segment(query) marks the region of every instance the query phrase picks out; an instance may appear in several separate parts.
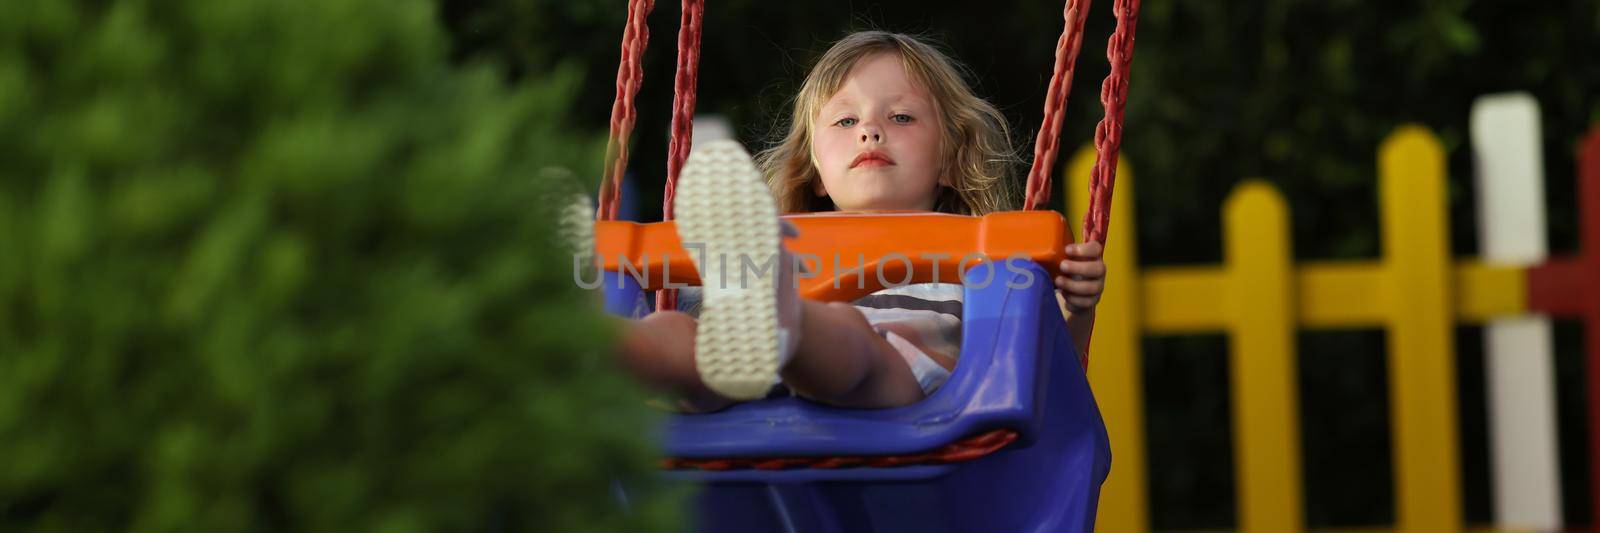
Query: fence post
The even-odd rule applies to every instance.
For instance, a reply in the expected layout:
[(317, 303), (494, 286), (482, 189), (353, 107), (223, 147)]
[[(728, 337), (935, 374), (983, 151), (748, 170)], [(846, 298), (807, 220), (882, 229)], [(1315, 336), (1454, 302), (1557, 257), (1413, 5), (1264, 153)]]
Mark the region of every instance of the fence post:
[[(1112, 469), (1102, 488), (1097, 523), (1099, 531), (1137, 533), (1149, 530), (1141, 353), (1140, 349), (1141, 313), (1138, 307), (1140, 273), (1136, 257), (1136, 213), (1134, 203), (1134, 176), (1125, 159), (1119, 158), (1111, 211), (1114, 215), (1107, 236), (1108, 245), (1104, 257), (1108, 270), (1105, 290), (1096, 311), (1096, 321), (1088, 369), (1089, 379), (1106, 424), (1112, 451)], [(1092, 146), (1085, 146), (1076, 153), (1069, 164), (1066, 197), (1071, 225), (1079, 224), (1087, 209), (1090, 172), (1094, 164), (1095, 152)]]
[[(1491, 319), (1485, 326), (1485, 376), (1488, 396), (1496, 525), (1505, 529), (1552, 531), (1561, 529), (1561, 490), (1556, 435), (1552, 335), (1548, 317), (1520, 314)], [(1544, 262), (1548, 258), (1544, 201), (1541, 133), (1538, 102), (1525, 92), (1480, 97), (1471, 110), (1471, 136), (1476, 165), (1479, 235), (1484, 262), (1498, 266), (1528, 267)]]
[[(1571, 255), (1549, 261), (1528, 271), (1528, 307), (1551, 316), (1574, 318), (1584, 321), (1591, 485), (1600, 487), (1600, 123), (1590, 129), (1581, 142), (1578, 155), (1577, 198), (1578, 210), (1579, 249)], [(1600, 490), (1593, 490), (1593, 522), (1600, 525)]]
[[(1582, 314), (1585, 330), (1584, 334), (1587, 357), (1588, 414), (1590, 435), (1591, 487), (1600, 487), (1600, 125), (1592, 128), (1582, 141), (1579, 158), (1578, 195), (1580, 226), (1580, 251), (1575, 263), (1579, 265), (1577, 285), (1582, 285), (1585, 305)], [(1592, 523), (1600, 525), (1600, 491), (1592, 488), (1595, 518)]]
[(1224, 257), (1228, 286), (1221, 311), (1228, 315), (1231, 397), (1234, 431), (1239, 523), (1241, 531), (1278, 532), (1301, 531), (1304, 527), (1297, 363), (1293, 260), (1286, 202), (1270, 184), (1250, 180), (1236, 188), (1224, 205)]
[(1383, 253), (1382, 304), (1388, 312), (1388, 358), (1394, 467), (1396, 473), (1397, 529), (1401, 531), (1458, 531), (1462, 527), (1454, 350), (1454, 308), (1450, 289), (1454, 279), (1448, 243), (1448, 215), (1445, 204), (1445, 171), (1443, 150), (1435, 137), (1422, 126), (1403, 126), (1384, 141), (1379, 152)]

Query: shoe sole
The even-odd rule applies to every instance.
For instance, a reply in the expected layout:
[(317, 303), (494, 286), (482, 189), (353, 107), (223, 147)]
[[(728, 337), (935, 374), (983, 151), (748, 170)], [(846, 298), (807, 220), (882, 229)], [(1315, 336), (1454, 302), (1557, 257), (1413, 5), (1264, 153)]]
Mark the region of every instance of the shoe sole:
[(780, 251), (780, 229), (776, 205), (746, 151), (734, 141), (713, 141), (695, 150), (689, 157), (678, 185), (676, 229), (684, 245), (704, 244), (704, 256), (689, 251), (700, 275), (703, 289), (703, 302), (695, 343), (696, 366), (701, 379), (713, 392), (733, 400), (749, 400), (763, 398), (773, 386), (780, 367), (780, 342), (775, 285), (780, 277), (776, 260), (766, 276), (744, 275), (744, 257), (759, 268)]
[(569, 171), (559, 168), (546, 168), (539, 173), (539, 209), (555, 208), (556, 234), (559, 245), (572, 256), (577, 279), (586, 280), (598, 279), (595, 251), (594, 221), (595, 211), (594, 206), (588, 195), (579, 188), (577, 178)]
[(594, 246), (594, 234), (593, 230), (595, 210), (591, 200), (578, 186), (576, 177), (569, 171), (562, 168), (553, 167), (543, 169), (537, 174), (537, 201), (541, 203), (535, 208), (546, 209), (553, 207), (559, 244), (572, 253), (582, 255), (592, 255)]

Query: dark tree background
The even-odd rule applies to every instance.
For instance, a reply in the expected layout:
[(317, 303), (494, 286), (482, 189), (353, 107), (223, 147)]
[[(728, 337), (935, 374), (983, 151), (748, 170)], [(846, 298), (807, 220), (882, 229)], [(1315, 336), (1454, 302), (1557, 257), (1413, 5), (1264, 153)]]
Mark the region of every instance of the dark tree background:
[[(1600, 110), (1600, 9), (1593, 2), (1277, 0), (1231, 2), (1178, 0), (1143, 2), (1123, 150), (1139, 177), (1139, 256), (1148, 265), (1220, 261), (1220, 204), (1240, 179), (1260, 176), (1278, 185), (1291, 201), (1297, 259), (1366, 259), (1378, 253), (1375, 173), (1377, 144), (1400, 123), (1422, 123), (1437, 132), (1449, 153), (1453, 248), (1460, 256), (1477, 253), (1467, 126), (1471, 101), (1480, 95), (1511, 90), (1531, 92), (1542, 104), (1552, 251), (1574, 246), (1573, 146)], [(1036, 129), (1061, 16), (1058, 2), (807, 1), (711, 0), (706, 9), (698, 112), (726, 115), (745, 144), (759, 148), (775, 136), (789, 99), (812, 61), (835, 39), (854, 29), (887, 29), (928, 35), (969, 66), (979, 92), (1002, 107), (1024, 149)], [(1303, 404), (1305, 435), (1308, 517), (1314, 526), (1372, 525), (1392, 522), (1385, 366), (1381, 331), (1318, 331), (1301, 334)], [(1146, 369), (1154, 525), (1164, 528), (1224, 527), (1234, 524), (1224, 339), (1213, 337), (1160, 337), (1146, 341)], [(489, 60), (512, 79), (536, 78), (565, 67), (581, 69), (584, 88), (572, 105), (578, 131), (604, 131), (609, 113), (626, 1), (506, 0), (442, 0), (458, 60)], [(676, 1), (656, 1), (630, 179), (638, 180), (640, 218), (653, 221), (659, 213), (678, 10)], [(1491, 521), (1484, 423), (1481, 342), (1476, 328), (1462, 328), (1459, 336), (1464, 496), (1469, 522)], [(1563, 455), (1569, 523), (1588, 523), (1579, 356), (1575, 333), (1565, 324), (1558, 331)], [(1103, 45), (1114, 23), (1105, 0), (1092, 7), (1062, 141), (1068, 151), (1088, 141), (1101, 114), (1096, 95), (1106, 68)]]

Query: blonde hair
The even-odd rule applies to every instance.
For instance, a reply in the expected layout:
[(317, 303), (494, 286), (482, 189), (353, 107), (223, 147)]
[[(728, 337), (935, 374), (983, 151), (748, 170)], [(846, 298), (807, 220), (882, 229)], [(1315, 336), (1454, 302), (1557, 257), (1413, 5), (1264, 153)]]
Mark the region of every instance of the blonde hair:
[(822, 105), (838, 91), (855, 65), (863, 59), (881, 53), (896, 53), (907, 72), (929, 92), (943, 128), (940, 144), (943, 183), (933, 210), (944, 213), (975, 215), (1014, 209), (1015, 195), (1008, 175), (1018, 159), (1013, 149), (1004, 117), (994, 106), (975, 95), (952, 60), (933, 47), (909, 35), (879, 31), (867, 31), (850, 34), (833, 45), (814, 65), (796, 96), (787, 134), (775, 145), (757, 155), (757, 162), (766, 176), (781, 211), (787, 213), (835, 210), (831, 199), (813, 194), (815, 180), (821, 179), (812, 157), (813, 123)]

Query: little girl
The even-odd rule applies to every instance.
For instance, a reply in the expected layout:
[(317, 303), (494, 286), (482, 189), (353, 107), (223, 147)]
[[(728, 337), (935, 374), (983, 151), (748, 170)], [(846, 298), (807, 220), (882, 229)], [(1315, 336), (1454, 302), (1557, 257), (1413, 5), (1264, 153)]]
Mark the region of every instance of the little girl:
[[(759, 260), (781, 254), (788, 261), (780, 239), (795, 232), (778, 214), (826, 211), (928, 211), (975, 216), (1016, 208), (1007, 175), (1015, 160), (1002, 114), (971, 91), (950, 59), (927, 44), (902, 34), (873, 31), (851, 34), (830, 48), (808, 75), (796, 99), (790, 131), (778, 145), (759, 155), (759, 168), (735, 142), (707, 142), (689, 157), (677, 188), (677, 227), (684, 244), (706, 246), (696, 261), (704, 289), (700, 315), (661, 311), (627, 324), (619, 353), (625, 368), (648, 384), (681, 394), (685, 410), (705, 411), (768, 395), (778, 380), (796, 395), (829, 405), (862, 408), (895, 407), (917, 402), (942, 384), (956, 364), (960, 342), (961, 285), (932, 283), (891, 288), (850, 303), (809, 301), (798, 298), (791, 265), (782, 263), (753, 278), (740, 271), (738, 256)], [(1069, 275), (1054, 279), (1071, 334), (1082, 342), (1091, 328), (1105, 273), (1098, 243), (1069, 244), (1061, 269)]]

